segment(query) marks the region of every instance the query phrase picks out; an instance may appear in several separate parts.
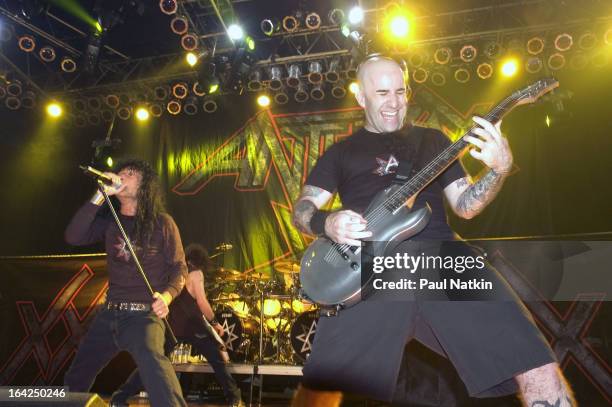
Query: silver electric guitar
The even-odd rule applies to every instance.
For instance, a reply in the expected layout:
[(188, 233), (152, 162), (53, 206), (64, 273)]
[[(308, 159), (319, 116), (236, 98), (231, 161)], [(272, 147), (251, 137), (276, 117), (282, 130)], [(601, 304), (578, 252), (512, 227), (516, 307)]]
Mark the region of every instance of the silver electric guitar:
[[(416, 209), (406, 204), (413, 201), (414, 197), (461, 155), (470, 144), (464, 140), (464, 136), (472, 134), (473, 126), (470, 130), (449, 146), (404, 184), (390, 186), (376, 195), (363, 215), (368, 224), (368, 230), (374, 234), (367, 240), (368, 254), (379, 256), (389, 252), (401, 242), (411, 238), (425, 228), (431, 216), (431, 210), (428, 205)], [(308, 299), (322, 306), (329, 307), (348, 307), (357, 303), (362, 299), (363, 290), (370, 281), (362, 281), (361, 262), (362, 247), (356, 247), (345, 244), (339, 244), (321, 236), (306, 249), (301, 261), (300, 280), (303, 292)], [(558, 81), (552, 78), (544, 78), (521, 90), (515, 92), (502, 101), (486, 115), (485, 119), (495, 123), (517, 106), (533, 103), (545, 94), (559, 86)]]

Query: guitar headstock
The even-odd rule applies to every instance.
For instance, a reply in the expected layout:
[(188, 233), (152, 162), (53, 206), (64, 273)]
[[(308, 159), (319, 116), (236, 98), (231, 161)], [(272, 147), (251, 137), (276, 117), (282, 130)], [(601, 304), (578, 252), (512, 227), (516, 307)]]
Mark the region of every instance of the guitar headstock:
[(544, 78), (537, 81), (525, 88), (517, 92), (516, 93), (517, 105), (530, 104), (535, 102), (541, 97), (559, 86), (559, 82), (554, 78)]

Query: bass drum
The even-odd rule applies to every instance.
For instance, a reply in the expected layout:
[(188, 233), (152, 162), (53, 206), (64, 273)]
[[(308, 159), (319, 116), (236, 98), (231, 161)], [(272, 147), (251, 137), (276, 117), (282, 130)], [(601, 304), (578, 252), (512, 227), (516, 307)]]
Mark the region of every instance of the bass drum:
[(224, 334), (222, 338), (231, 360), (237, 362), (242, 362), (246, 360), (252, 334), (254, 328), (249, 320), (243, 320), (237, 316), (235, 312), (230, 307), (224, 307), (217, 310), (215, 314), (216, 319), (220, 323), (224, 330)]
[(312, 344), (314, 340), (319, 315), (317, 310), (301, 313), (292, 324), (290, 334), (290, 339), (292, 348), (297, 358), (302, 362), (306, 360), (310, 353)]

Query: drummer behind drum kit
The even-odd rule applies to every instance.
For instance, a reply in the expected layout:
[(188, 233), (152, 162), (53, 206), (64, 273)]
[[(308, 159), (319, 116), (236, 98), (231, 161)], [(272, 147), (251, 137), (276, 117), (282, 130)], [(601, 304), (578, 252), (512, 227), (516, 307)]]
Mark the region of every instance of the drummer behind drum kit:
[(316, 328), (318, 313), (314, 304), (299, 297), (299, 265), (288, 261), (279, 261), (274, 264), (275, 273), (283, 279), (273, 279), (270, 274), (261, 273), (256, 270), (243, 273), (236, 270), (220, 267), (206, 277), (206, 293), (216, 309), (216, 318), (224, 328), (225, 333), (223, 339), (232, 361), (246, 363), (251, 362), (266, 363), (301, 364), (309, 355)]

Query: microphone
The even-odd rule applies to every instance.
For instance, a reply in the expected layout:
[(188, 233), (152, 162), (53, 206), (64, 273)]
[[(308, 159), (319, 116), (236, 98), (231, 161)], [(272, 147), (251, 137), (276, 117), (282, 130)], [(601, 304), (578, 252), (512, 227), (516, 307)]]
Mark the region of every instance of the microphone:
[(219, 246), (215, 247), (215, 250), (223, 251), (223, 252), (231, 250), (233, 247), (234, 246), (230, 243), (221, 243)]
[(92, 167), (80, 165), (79, 167), (82, 171), (83, 169), (84, 174), (92, 177), (97, 180), (101, 180), (103, 182), (108, 185), (112, 185), (119, 186), (122, 184), (119, 181), (118, 185), (111, 177)]

